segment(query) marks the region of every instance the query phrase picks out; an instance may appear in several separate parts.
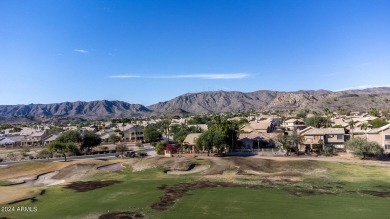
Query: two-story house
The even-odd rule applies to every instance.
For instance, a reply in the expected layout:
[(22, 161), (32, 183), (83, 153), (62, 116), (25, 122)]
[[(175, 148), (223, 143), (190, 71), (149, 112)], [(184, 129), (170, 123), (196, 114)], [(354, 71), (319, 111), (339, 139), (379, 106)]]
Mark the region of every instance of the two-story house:
[(376, 142), (381, 146), (383, 147), (385, 153), (390, 153), (390, 124), (384, 126), (379, 128), (373, 129), (367, 132), (366, 135), (368, 141), (372, 141)]
[(48, 136), (49, 136), (49, 134), (45, 132), (35, 132), (37, 133), (33, 133), (30, 135), (26, 136), (24, 140), (21, 141), (21, 146), (39, 146), (43, 144), (43, 140)]
[(304, 129), (299, 132), (299, 135), (303, 136), (303, 144), (299, 145), (299, 150), (303, 151), (308, 150), (315, 150), (321, 148), (319, 147), (332, 146), (336, 148), (341, 149), (345, 148), (344, 147), (345, 139), (345, 132), (344, 128), (315, 128), (311, 126), (305, 129)]
[(137, 125), (135, 125), (123, 131), (124, 133), (124, 140), (130, 142), (142, 142), (144, 139), (144, 129)]
[(305, 127), (305, 122), (301, 119), (288, 119), (282, 123), (282, 127), (284, 127), (286, 131), (290, 131), (294, 132), (295, 131), (304, 129), (306, 126)]

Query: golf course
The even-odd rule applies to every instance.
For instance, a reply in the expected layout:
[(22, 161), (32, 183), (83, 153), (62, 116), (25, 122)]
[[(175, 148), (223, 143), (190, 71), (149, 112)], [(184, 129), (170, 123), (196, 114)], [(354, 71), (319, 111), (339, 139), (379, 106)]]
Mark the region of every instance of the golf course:
[(91, 160), (60, 162), (28, 162), (0, 168), (0, 204), (2, 208), (0, 218), (210, 218), (381, 218), (387, 215), (390, 204), (390, 168), (383, 166), (368, 166), (344, 163), (307, 160), (292, 160), (284, 161), (247, 157), (203, 157), (195, 158), (171, 157), (155, 157), (151, 158), (116, 159), (112, 160)]

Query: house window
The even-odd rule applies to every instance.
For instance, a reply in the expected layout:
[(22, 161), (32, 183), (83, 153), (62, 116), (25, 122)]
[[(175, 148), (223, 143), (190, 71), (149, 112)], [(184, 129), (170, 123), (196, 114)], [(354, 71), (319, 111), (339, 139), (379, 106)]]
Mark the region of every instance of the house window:
[(385, 135), (385, 140), (390, 140), (390, 135)]
[(390, 149), (390, 145), (385, 145), (385, 149)]
[(343, 135), (337, 135), (337, 139), (340, 140), (344, 139), (343, 138)]

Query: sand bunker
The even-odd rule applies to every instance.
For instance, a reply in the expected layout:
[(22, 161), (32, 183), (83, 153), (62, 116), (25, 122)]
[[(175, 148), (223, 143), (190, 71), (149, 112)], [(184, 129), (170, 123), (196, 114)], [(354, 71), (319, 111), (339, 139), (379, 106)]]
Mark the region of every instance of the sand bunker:
[(98, 167), (97, 169), (101, 171), (119, 171), (125, 169), (125, 165), (124, 167), (122, 163), (114, 163), (116, 164), (111, 164)]
[(40, 186), (50, 186), (60, 184), (66, 181), (62, 179), (53, 179), (53, 175), (54, 176), (58, 174), (58, 171), (54, 171), (52, 172), (46, 173), (39, 175), (34, 178), (24, 178), (23, 182), (18, 183), (13, 185), (9, 185), (9, 186), (16, 187), (21, 187)]
[(202, 165), (191, 164), (188, 169), (183, 171), (184, 170), (171, 170), (165, 171), (165, 173), (173, 175), (183, 175), (196, 173), (201, 172), (208, 169), (209, 167), (210, 166)]

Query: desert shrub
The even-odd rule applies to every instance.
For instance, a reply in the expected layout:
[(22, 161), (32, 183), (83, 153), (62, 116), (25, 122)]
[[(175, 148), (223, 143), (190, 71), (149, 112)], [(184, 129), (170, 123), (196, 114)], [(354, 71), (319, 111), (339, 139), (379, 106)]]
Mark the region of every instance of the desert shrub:
[(327, 146), (323, 149), (322, 154), (322, 155), (327, 156), (332, 156), (333, 154), (334, 148), (331, 146)]

